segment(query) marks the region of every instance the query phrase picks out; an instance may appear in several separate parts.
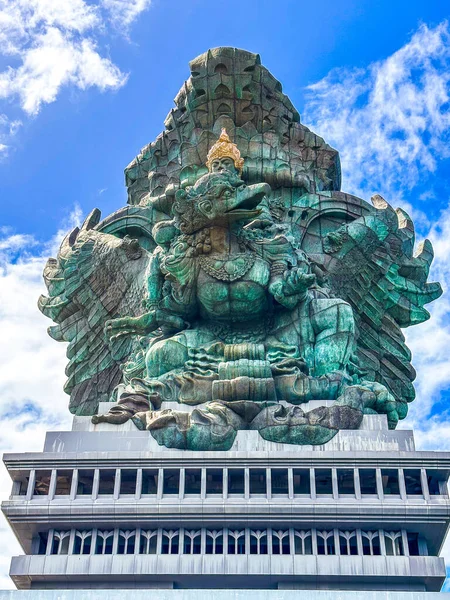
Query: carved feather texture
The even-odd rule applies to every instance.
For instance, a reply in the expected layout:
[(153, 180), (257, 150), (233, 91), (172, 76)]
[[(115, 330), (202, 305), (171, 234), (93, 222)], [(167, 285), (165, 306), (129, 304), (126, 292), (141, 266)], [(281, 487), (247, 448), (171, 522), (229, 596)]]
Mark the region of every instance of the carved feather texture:
[(44, 272), (44, 276), (49, 296), (41, 296), (38, 304), (41, 312), (53, 320), (57, 325), (49, 328), (49, 334), (56, 340), (69, 342), (67, 350), (68, 364), (66, 370), (67, 379), (64, 389), (70, 396), (70, 411), (75, 414), (92, 415), (96, 413), (99, 401), (108, 401), (112, 390), (123, 380), (120, 366), (135, 349), (136, 339), (126, 335), (109, 348), (103, 332), (106, 320), (122, 316), (135, 316), (143, 312), (142, 301), (145, 294), (145, 274), (150, 254), (138, 246), (137, 241), (126, 238), (122, 239), (95, 229), (100, 216), (98, 212), (93, 211), (80, 230), (76, 229), (66, 236), (61, 246), (57, 259), (49, 259)]
[(432, 247), (428, 240), (421, 244), (417, 254), (413, 255), (415, 236), (413, 222), (403, 210), (395, 211), (380, 195), (372, 198), (373, 208), (365, 202), (367, 214), (357, 218), (325, 236), (323, 242), (323, 256), (317, 255), (319, 261), (325, 263), (328, 276), (328, 284), (334, 295), (348, 301), (353, 308), (357, 327), (357, 353), (359, 365), (366, 379), (383, 383), (392, 393), (397, 400), (401, 417), (407, 416), (407, 403), (414, 399), (415, 393), (412, 383), (415, 378), (415, 371), (411, 364), (411, 354), (405, 343), (405, 339), (401, 329), (427, 320), (430, 316), (424, 305), (439, 297), (443, 293), (439, 283), (426, 283), (433, 254)]

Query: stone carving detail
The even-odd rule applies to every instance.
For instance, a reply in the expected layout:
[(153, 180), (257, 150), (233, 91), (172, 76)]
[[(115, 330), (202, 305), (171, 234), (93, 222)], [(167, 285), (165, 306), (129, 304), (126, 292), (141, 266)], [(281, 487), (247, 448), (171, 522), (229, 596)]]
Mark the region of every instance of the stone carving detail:
[[(162, 134), (125, 169), (130, 204), (101, 221), (98, 209), (64, 239), (57, 258), (48, 260), (44, 275), (49, 294), (38, 301), (41, 311), (56, 323), (48, 332), (56, 340), (69, 342), (66, 391), (71, 395), (70, 409), (74, 414), (93, 415), (94, 422), (123, 423), (130, 419), (164, 446), (195, 450), (228, 450), (239, 429), (256, 429), (267, 440), (296, 444), (323, 444), (340, 430), (358, 428), (365, 413), (386, 414), (391, 429), (406, 415), (408, 403), (414, 399), (414, 373), (401, 328), (419, 323), (430, 317), (423, 306), (441, 295), (439, 283), (426, 283), (434, 251), (426, 240), (414, 254), (414, 226), (405, 211), (394, 209), (378, 194), (369, 202), (340, 192), (339, 154), (300, 123), (298, 113), (256, 55), (231, 48), (217, 48), (191, 61), (191, 76), (179, 93)], [(107, 415), (96, 415), (99, 401), (115, 401)], [(303, 410), (302, 405), (312, 400), (323, 401), (311, 410)]]

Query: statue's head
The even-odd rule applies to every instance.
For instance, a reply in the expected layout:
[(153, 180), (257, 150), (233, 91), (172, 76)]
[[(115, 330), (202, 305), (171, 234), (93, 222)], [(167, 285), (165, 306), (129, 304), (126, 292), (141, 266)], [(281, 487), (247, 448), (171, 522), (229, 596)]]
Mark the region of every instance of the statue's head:
[(241, 176), (244, 163), (244, 159), (241, 156), (236, 144), (232, 143), (227, 133), (224, 127), (218, 140), (211, 148), (208, 153), (207, 158), (206, 165), (210, 173), (228, 173)]
[(184, 233), (192, 233), (208, 226), (217, 225), (227, 226), (233, 222), (253, 219), (260, 214), (261, 210), (257, 208), (262, 199), (270, 192), (270, 186), (264, 183), (247, 186), (236, 174), (228, 171), (221, 172), (211, 172), (203, 176), (191, 187), (177, 191), (174, 208), (175, 219), (178, 223), (179, 229)]

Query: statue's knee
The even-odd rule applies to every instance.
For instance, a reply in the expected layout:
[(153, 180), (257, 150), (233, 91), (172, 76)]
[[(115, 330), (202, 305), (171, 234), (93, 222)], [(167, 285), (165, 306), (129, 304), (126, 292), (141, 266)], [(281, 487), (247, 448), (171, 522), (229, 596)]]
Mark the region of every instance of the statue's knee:
[(178, 340), (174, 339), (167, 339), (156, 343), (151, 347), (147, 354), (146, 362), (147, 370), (147, 376), (151, 378), (160, 376), (165, 373), (174, 369), (183, 367), (188, 358), (187, 347)]
[(327, 334), (347, 332), (353, 333), (355, 328), (353, 311), (350, 305), (342, 299), (317, 299), (314, 305), (314, 318), (313, 318), (316, 334), (327, 332)]
[(355, 327), (353, 310), (349, 304), (345, 301), (339, 300), (337, 306), (338, 315), (337, 316), (337, 322), (339, 327), (339, 331), (343, 331), (354, 332)]

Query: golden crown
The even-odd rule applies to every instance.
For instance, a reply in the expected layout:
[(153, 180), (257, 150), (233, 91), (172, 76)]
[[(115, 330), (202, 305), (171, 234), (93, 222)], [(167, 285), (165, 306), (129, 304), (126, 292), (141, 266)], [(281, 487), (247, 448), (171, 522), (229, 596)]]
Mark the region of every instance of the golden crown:
[(236, 144), (231, 141), (227, 133), (225, 128), (222, 128), (221, 134), (217, 142), (212, 146), (207, 155), (206, 166), (210, 172), (212, 163), (215, 159), (227, 157), (232, 159), (236, 168), (241, 176), (244, 163), (244, 161)]

